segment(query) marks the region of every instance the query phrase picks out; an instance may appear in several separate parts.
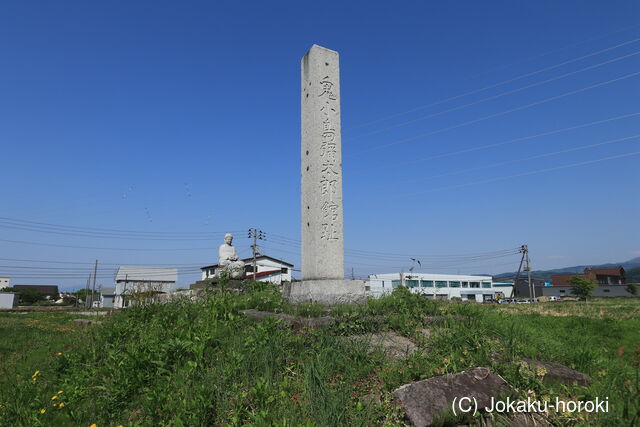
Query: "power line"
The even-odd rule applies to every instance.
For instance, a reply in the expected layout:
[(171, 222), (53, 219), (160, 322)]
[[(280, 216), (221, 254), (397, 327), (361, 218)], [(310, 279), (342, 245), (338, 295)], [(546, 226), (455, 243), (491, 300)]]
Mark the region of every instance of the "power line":
[(523, 158), (510, 160), (471, 168), (457, 170), (437, 175), (435, 175), (418, 180), (406, 181), (408, 183), (414, 183), (437, 178), (454, 175), (467, 172), (486, 169), (494, 167), (503, 166), (520, 162), (532, 160), (580, 150), (606, 145), (629, 141), (640, 137), (640, 134), (636, 134), (628, 137), (614, 139), (592, 144), (585, 145), (557, 151), (540, 154)]
[[(204, 232), (200, 231), (184, 232), (177, 232), (169, 231), (171, 232), (151, 231), (129, 230), (110, 229), (106, 228), (88, 227), (75, 226), (56, 224), (44, 222), (34, 221), (5, 217), (0, 217), (0, 220), (30, 224), (37, 226), (44, 226), (52, 228), (81, 231), (103, 232), (121, 234), (142, 234), (165, 235), (191, 235), (214, 234), (220, 234), (229, 233), (229, 231), (224, 232), (220, 231), (212, 231)], [(235, 230), (230, 233), (240, 233), (245, 231), (243, 230)]]
[[(0, 258), (0, 260), (5, 261), (31, 262), (47, 263), (66, 264), (74, 264), (93, 265), (92, 262), (63, 261), (42, 260), (26, 259), (4, 258)], [(162, 264), (154, 263), (141, 263), (146, 265), (169, 266), (193, 266), (202, 265), (202, 263), (189, 263), (185, 264), (161, 263)], [(101, 265), (126, 265), (131, 263), (101, 263)]]
[[(553, 130), (527, 136), (507, 140), (475, 147), (438, 154), (422, 158), (395, 163), (393, 165), (413, 164), (425, 161), (473, 152), (481, 150), (518, 142), (524, 141), (568, 131), (575, 130), (619, 120), (640, 116), (640, 111), (632, 113), (600, 120), (585, 123), (568, 127)], [(361, 171), (369, 171), (370, 167), (365, 169)]]
[(40, 246), (51, 247), (59, 247), (81, 249), (106, 250), (125, 251), (181, 251), (204, 250), (213, 250), (217, 248), (213, 247), (203, 247), (181, 248), (125, 248), (103, 247), (80, 246), (68, 245), (51, 244), (36, 242), (22, 241), (18, 240), (0, 239), (0, 241), (12, 243), (24, 244)]
[(469, 186), (479, 184), (487, 183), (525, 176), (552, 171), (592, 164), (610, 160), (634, 156), (640, 154), (640, 151), (601, 158), (593, 160), (581, 162), (555, 167), (531, 171), (512, 175), (477, 181), (461, 184), (442, 187), (426, 190), (409, 194), (400, 195), (399, 197), (407, 197), (438, 191)]
[(615, 58), (593, 65), (539, 82), (533, 83), (514, 89), (510, 90), (462, 105), (454, 107), (434, 113), (423, 116), (374, 131), (360, 135), (356, 137), (350, 138), (350, 140), (358, 139), (387, 131), (438, 116), (459, 110), (485, 102), (496, 99), (528, 89), (565, 78), (569, 76), (584, 72), (640, 54), (640, 50), (635, 52)]
[(519, 111), (569, 96), (573, 95), (620, 81), (640, 75), (640, 72), (634, 72), (603, 82), (595, 84), (547, 98), (524, 105), (512, 108), (495, 113), (475, 119), (425, 133), (420, 134), (416, 136), (400, 139), (390, 143), (376, 146), (369, 149), (360, 151), (360, 153), (369, 152), (385, 148), (412, 141), (423, 137), (432, 135), (466, 126), (514, 112)]
[(520, 75), (510, 79), (506, 80), (487, 86), (444, 99), (410, 109), (403, 112), (391, 114), (387, 116), (352, 128), (359, 128), (369, 126), (396, 117), (448, 102), (507, 84), (528, 77), (566, 65), (625, 46), (640, 41), (640, 38), (637, 38), (600, 50), (547, 67), (531, 72)]
[(0, 220), (0, 228), (34, 232), (79, 237), (85, 237), (111, 239), (130, 240), (136, 240), (155, 241), (159, 240), (172, 241), (183, 241), (206, 240), (211, 240), (215, 237), (220, 237), (224, 234), (215, 235), (217, 236), (185, 237), (176, 237), (172, 236), (164, 237), (153, 237), (130, 235), (131, 236), (113, 234), (111, 235), (103, 233), (81, 232), (73, 231), (69, 230), (65, 231), (39, 226), (34, 226), (24, 225), (4, 220)]

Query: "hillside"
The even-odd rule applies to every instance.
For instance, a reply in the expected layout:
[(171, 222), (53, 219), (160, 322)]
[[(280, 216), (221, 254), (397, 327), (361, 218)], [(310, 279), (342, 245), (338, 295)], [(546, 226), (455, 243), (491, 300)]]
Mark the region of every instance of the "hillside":
[[(605, 268), (621, 266), (627, 271), (627, 281), (636, 281), (640, 280), (637, 275), (634, 275), (635, 279), (630, 279), (629, 274), (632, 271), (637, 272), (637, 269), (640, 268), (640, 256), (624, 262), (616, 263), (609, 263), (597, 265), (581, 265), (549, 270), (532, 270), (532, 276), (533, 278), (549, 280), (552, 275), (565, 274), (582, 273), (585, 268)], [(501, 280), (512, 278), (516, 275), (516, 272), (507, 272), (494, 275), (494, 279)]]

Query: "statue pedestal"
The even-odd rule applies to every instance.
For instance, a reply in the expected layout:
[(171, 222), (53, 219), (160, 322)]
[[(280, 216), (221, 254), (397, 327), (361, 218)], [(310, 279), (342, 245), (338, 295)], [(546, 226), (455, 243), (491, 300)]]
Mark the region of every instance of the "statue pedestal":
[(317, 302), (332, 305), (347, 303), (364, 303), (371, 294), (364, 280), (352, 280), (326, 279), (324, 280), (305, 280), (301, 282), (297, 282), (287, 283), (283, 289), (283, 296), (293, 303), (310, 302)]

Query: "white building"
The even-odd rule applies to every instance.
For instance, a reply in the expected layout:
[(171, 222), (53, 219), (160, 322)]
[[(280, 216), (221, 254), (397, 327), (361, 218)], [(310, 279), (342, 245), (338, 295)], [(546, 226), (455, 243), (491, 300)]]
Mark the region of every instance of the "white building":
[(410, 274), (396, 273), (382, 274), (369, 275), (370, 289), (373, 297), (378, 297), (389, 294), (398, 286), (402, 285), (407, 287), (411, 292), (427, 295), (435, 299), (444, 299), (448, 300), (455, 297), (465, 300), (480, 302), (488, 301), (500, 298), (509, 298), (506, 295), (507, 287), (495, 287), (490, 276), (457, 275), (414, 273)]
[(132, 266), (122, 266), (118, 268), (115, 280), (115, 291), (113, 295), (113, 306), (116, 308), (128, 307), (131, 295), (142, 292), (152, 294), (162, 294), (171, 292), (175, 287), (178, 277), (178, 272), (177, 268), (155, 268)]
[[(256, 268), (257, 272), (255, 280), (277, 284), (292, 280), (291, 272), (294, 265), (266, 255), (256, 256)], [(208, 279), (214, 277), (219, 266), (216, 264), (208, 266), (201, 267), (202, 273), (202, 280)], [(241, 259), (245, 263), (246, 279), (254, 279), (253, 268), (253, 258)]]
[(10, 287), (10, 278), (8, 277), (0, 277), (0, 290), (4, 288)]

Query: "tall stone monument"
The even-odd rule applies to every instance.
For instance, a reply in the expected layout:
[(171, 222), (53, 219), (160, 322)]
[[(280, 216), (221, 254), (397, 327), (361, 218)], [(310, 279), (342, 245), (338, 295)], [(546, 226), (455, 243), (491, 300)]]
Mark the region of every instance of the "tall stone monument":
[(314, 44), (303, 58), (301, 65), (301, 101), (302, 131), (301, 154), (302, 282), (293, 283), (288, 294), (292, 301), (316, 301), (328, 303), (351, 302), (365, 299), (365, 281), (344, 280), (344, 244), (343, 221), (340, 95), (339, 62), (338, 52)]

